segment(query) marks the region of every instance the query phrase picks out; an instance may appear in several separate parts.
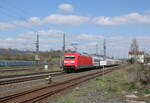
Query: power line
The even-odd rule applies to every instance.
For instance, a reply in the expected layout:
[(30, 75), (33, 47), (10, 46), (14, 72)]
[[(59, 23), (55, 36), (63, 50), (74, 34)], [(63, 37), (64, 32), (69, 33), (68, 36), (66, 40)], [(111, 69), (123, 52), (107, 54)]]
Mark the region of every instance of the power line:
[[(10, 4), (10, 2), (2, 1), (4, 2), (0, 2), (4, 4), (7, 3), (6, 5), (8, 5), (10, 6), (7, 6), (8, 7), (3, 9), (10, 9), (12, 12), (15, 8), (16, 11), (13, 12), (19, 11), (16, 13), (20, 13), (22, 15), (27, 16), (23, 14), (29, 14), (29, 13), (25, 11), (25, 10), (21, 8), (17, 8), (17, 6), (15, 6), (12, 4), (13, 2), (12, 3), (11, 1), (11, 5), (8, 4)], [(15, 12), (14, 14), (16, 14)]]
[[(11, 2), (3, 1), (3, 2), (1, 1), (1, 4), (3, 3), (3, 4), (6, 4), (7, 5), (7, 8), (2, 5), (2, 6), (0, 5), (2, 9), (4, 9), (5, 11), (7, 11), (5, 14), (7, 13), (7, 15), (9, 15), (11, 18), (13, 14), (13, 17), (17, 18), (16, 17), (19, 18), (19, 20), (22, 20), (28, 22), (26, 18), (27, 18), (27, 15), (32, 15), (32, 13), (28, 11), (25, 10), (24, 8), (18, 7), (13, 5), (13, 2), (10, 3)], [(46, 25), (42, 25), (42, 27), (46, 28), (46, 29), (49, 28)], [(36, 25), (36, 27), (39, 27), (40, 29), (41, 25)], [(33, 31), (38, 31), (32, 28)], [(18, 15), (19, 17), (16, 16), (16, 14), (18, 14), (19, 13), (19, 15)], [(31, 29), (26, 27), (27, 29)], [(8, 13), (11, 13), (11, 14), (8, 14)], [(20, 17), (19, 15), (21, 15)], [(13, 13), (12, 12), (13, 11)], [(11, 4), (11, 5), (10, 4)], [(3, 6), (3, 7), (2, 6)], [(15, 10), (14, 10), (15, 9)], [(11, 11), (11, 12), (10, 11)], [(10, 16), (11, 15), (11, 16)], [(12, 23), (13, 24), (13, 23)]]
[[(28, 13), (24, 11), (19, 8), (18, 10), (16, 7), (13, 7), (11, 8), (10, 4), (7, 8), (6, 10), (6, 6), (4, 9), (4, 7), (0, 5), (0, 9), (1, 13), (2, 13), (6, 16), (10, 18), (16, 18), (14, 19), (18, 18), (20, 21), (20, 19), (23, 20), (22, 23), (23, 21), (28, 22), (26, 18), (24, 17), (24, 13)], [(38, 31), (32, 28), (24, 27), (25, 28), (31, 31), (35, 32), (36, 35), (36, 31)], [(21, 12), (20, 13), (17, 17), (17, 13), (13, 10), (15, 8), (19, 11), (20, 9)], [(17, 27), (18, 25), (17, 24), (12, 22), (8, 22), (8, 24), (13, 25)], [(39, 44), (39, 41), (37, 38), (38, 41), (36, 41), (36, 45), (37, 44)], [(38, 51), (40, 50), (37, 50), (38, 47), (39, 49), (39, 46), (37, 45), (36, 51)], [(9, 11), (13, 11), (13, 13), (11, 12)], [(18, 16), (20, 15), (21, 13), (21, 16)], [(22, 15), (23, 15), (23, 16), (22, 17)], [(38, 35), (37, 36), (38, 38)]]
[[(15, 18), (15, 19), (17, 18), (17, 19), (19, 19), (19, 20), (24, 20), (22, 22), (25, 21), (25, 22), (28, 22), (26, 18), (26, 15), (24, 14), (31, 15), (31, 14), (20, 8), (18, 8), (16, 6), (14, 6), (12, 4), (10, 5), (9, 4), (6, 4), (10, 6), (7, 6), (7, 8), (2, 5), (0, 5), (0, 9), (3, 12), (4, 15), (10, 18)], [(36, 30), (32, 28), (23, 27), (29, 30), (31, 30), (35, 32)], [(12, 24), (12, 25), (18, 26), (18, 25), (16, 25), (15, 23), (11, 23), (10, 21), (9, 24)], [(18, 12), (14, 11), (15, 8)], [(18, 13), (20, 13), (18, 14)], [(21, 15), (19, 16), (19, 15)], [(2, 3), (2, 2), (1, 2)], [(3, 3), (4, 3), (4, 2)], [(11, 12), (10, 11), (11, 11)], [(17, 16), (18, 15), (18, 16)]]
[[(0, 9), (1, 13), (10, 18), (18, 18), (18, 16), (14, 15), (10, 15), (7, 11), (0, 6)], [(31, 30), (35, 32), (36, 30), (32, 28), (23, 27), (29, 30)], [(9, 22), (9, 24), (16, 26), (18, 26), (18, 25), (12, 22)], [(21, 17), (25, 20), (22, 21), (28, 22), (24, 17)], [(19, 17), (19, 19), (20, 19), (20, 18)], [(22, 20), (23, 19), (21, 19), (21, 20)]]
[[(5, 4), (6, 2), (8, 6), (9, 5), (8, 7), (7, 5), (7, 9), (10, 14), (11, 12), (9, 11), (14, 11), (14, 12), (12, 15), (17, 13), (14, 13), (17, 11), (18, 11), (17, 14), (18, 12), (21, 16), (18, 17), (18, 18), (27, 22), (28, 22), (26, 18), (27, 18), (27, 15), (32, 15), (31, 12), (24, 10), (24, 9), (13, 5), (13, 1), (11, 4), (11, 6), (10, 4), (9, 6), (10, 2), (5, 1), (1, 2), (1, 3)], [(44, 24), (44, 27), (42, 24), (42, 27), (47, 28)], [(41, 28), (41, 25), (38, 25), (38, 28), (40, 26)], [(33, 31), (36, 31), (34, 28)], [(9, 7), (10, 9), (11, 10), (8, 9)], [(16, 11), (13, 10), (15, 9)], [(4, 9), (5, 9), (5, 8), (4, 7)], [(17, 15), (15, 15), (15, 16), (16, 16)], [(37, 26), (36, 25), (36, 27), (37, 27)]]
[(0, 6), (0, 9), (3, 14), (9, 17), (11, 17), (16, 18), (18, 16), (14, 15), (10, 15), (4, 8)]
[[(19, 9), (17, 6), (13, 6), (11, 2), (11, 4), (6, 1), (3, 1), (5, 2), (1, 2), (4, 4), (7, 4), (7, 6), (4, 5), (4, 6), (1, 4), (0, 7), (0, 11), (2, 11), (2, 13), (6, 16), (10, 18), (15, 18), (16, 20), (16, 18), (20, 20), (24, 20), (21, 22), (25, 22), (24, 21), (28, 23), (27, 19), (25, 18), (28, 17), (24, 14), (31, 15), (32, 15), (32, 14), (19, 7)], [(30, 27), (30, 28), (24, 26), (24, 28), (25, 28), (32, 31), (36, 32), (38, 30), (34, 30), (36, 29)], [(18, 24), (11, 22), (7, 22), (11, 25), (15, 25), (14, 26), (18, 27)], [(64, 48), (63, 46), (65, 52), (65, 42), (64, 44)], [(65, 33), (64, 35), (64, 42), (65, 40)], [(39, 25), (38, 26), (39, 28)], [(37, 49), (36, 50), (37, 52)]]

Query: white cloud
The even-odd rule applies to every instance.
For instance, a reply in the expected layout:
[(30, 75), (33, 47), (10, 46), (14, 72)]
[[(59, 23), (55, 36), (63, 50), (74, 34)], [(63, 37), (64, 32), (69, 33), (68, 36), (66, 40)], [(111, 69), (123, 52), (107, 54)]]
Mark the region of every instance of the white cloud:
[(150, 14), (150, 10), (145, 10), (145, 14)]
[(90, 42), (92, 43), (87, 43), (86, 47), (94, 47), (95, 48), (98, 43), (96, 42)]
[(47, 24), (56, 25), (71, 26), (77, 26), (89, 21), (91, 19), (88, 17), (83, 16), (71, 15), (63, 15), (57, 14), (53, 14), (51, 15), (50, 15), (46, 17), (43, 18), (33, 17), (30, 18), (25, 21), (20, 21), (4, 22), (0, 22), (0, 30), (6, 30), (15, 28), (20, 27), (28, 27), (42, 25)]
[(48, 16), (41, 18), (37, 17), (33, 17), (26, 19), (28, 20), (20, 21), (3, 22), (0, 22), (0, 30), (7, 30), (16, 28), (21, 27), (27, 27), (43, 25), (48, 24), (53, 25), (70, 26), (78, 26), (88, 22), (92, 22), (97, 25), (106, 25), (110, 26), (117, 25), (134, 24), (150, 24), (150, 14), (148, 14), (142, 15), (138, 13), (129, 13), (131, 14), (121, 15), (122, 16), (108, 17), (102, 16), (96, 17), (92, 19), (91, 18), (86, 16), (70, 15), (54, 14), (52, 14)]
[(58, 30), (50, 30), (52, 29), (46, 31), (44, 30), (39, 30), (38, 33), (39, 35), (43, 35), (44, 37), (44, 35), (47, 36), (62, 36), (63, 32), (64, 31)]
[(117, 25), (130, 24), (150, 24), (150, 15), (149, 14), (141, 15), (138, 13), (131, 13), (129, 14), (124, 15), (113, 17), (106, 17), (102, 16), (93, 18), (92, 22), (95, 24), (100, 25), (111, 25), (109, 26), (113, 25)]
[[(34, 32), (25, 32), (27, 33), (19, 34), (15, 37), (8, 37), (1, 39), (0, 38), (1, 43), (0, 44), (0, 48), (13, 48), (25, 50), (35, 50), (35, 49), (36, 33)], [(62, 35), (63, 31), (59, 30), (54, 30), (51, 29), (47, 30), (41, 30), (37, 31), (39, 35), (40, 39), (40, 50), (50, 50), (51, 48), (56, 49), (61, 49)]]
[(103, 36), (99, 36), (94, 34), (81, 34), (77, 36), (76, 39), (81, 40), (87, 40), (85, 41), (93, 40), (91, 41), (95, 40), (99, 40), (105, 38)]
[(72, 5), (67, 3), (62, 3), (64, 4), (60, 4), (58, 7), (59, 10), (65, 12), (73, 12), (74, 9)]
[(53, 37), (57, 37), (57, 38), (63, 35), (63, 31), (59, 30), (56, 30), (50, 29), (48, 30), (40, 30), (36, 32), (27, 32), (22, 34), (18, 34), (16, 38), (21, 38), (30, 39), (28, 38), (32, 39), (30, 38), (36, 38), (37, 32), (39, 36), (42, 37), (49, 37), (46, 39)]
[(42, 21), (45, 25), (45, 23), (49, 24), (58, 25), (62, 25), (75, 26), (83, 24), (83, 23), (88, 21), (91, 19), (88, 17), (73, 15), (67, 15), (53, 14), (54, 15), (50, 15), (44, 18)]
[(11, 29), (15, 27), (15, 24), (10, 23), (0, 22), (0, 30), (4, 30)]

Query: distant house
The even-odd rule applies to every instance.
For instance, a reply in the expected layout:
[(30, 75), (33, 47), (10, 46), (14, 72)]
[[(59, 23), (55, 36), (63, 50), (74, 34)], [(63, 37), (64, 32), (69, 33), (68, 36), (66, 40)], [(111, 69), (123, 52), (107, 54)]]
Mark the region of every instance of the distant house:
[(137, 60), (138, 62), (143, 63), (144, 63), (144, 52), (142, 51), (138, 51), (140, 52), (128, 52), (128, 58), (131, 59), (132, 59), (132, 58)]

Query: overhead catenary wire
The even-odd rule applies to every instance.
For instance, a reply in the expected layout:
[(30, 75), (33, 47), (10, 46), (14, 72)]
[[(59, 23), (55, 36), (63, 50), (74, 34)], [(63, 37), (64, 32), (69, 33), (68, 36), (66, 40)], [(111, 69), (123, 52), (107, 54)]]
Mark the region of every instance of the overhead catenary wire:
[[(25, 19), (22, 21), (28, 22), (24, 17), (22, 17), (20, 18), (20, 17), (19, 17), (15, 15), (9, 14), (11, 12), (7, 13), (9, 12), (5, 10), (5, 9), (0, 6), (0, 12), (4, 15), (10, 18), (16, 18), (14, 19), (18, 18), (20, 20), (21, 19), (22, 20), (21, 18), (22, 18)], [(14, 22), (5, 22), (7, 23), (13, 26), (13, 25), (17, 27), (19, 26)], [(35, 33), (36, 30), (32, 28), (29, 28), (25, 26), (22, 28), (25, 28), (31, 31), (34, 31)]]
[[(3, 10), (4, 9), (9, 10), (11, 10), (11, 13), (13, 10), (13, 14), (17, 14), (18, 13), (22, 15), (24, 19), (24, 17), (26, 17), (28, 16), (23, 14), (25, 14), (32, 15), (30, 13), (26, 11), (22, 8), (18, 8), (18, 7), (13, 5), (13, 2), (11, 2), (11, 3), (3, 0), (3, 2), (1, 1), (1, 4), (3, 3), (3, 4), (9, 5), (9, 6), (8, 5), (6, 9), (3, 5)], [(15, 8), (16, 11), (14, 11)], [(2, 6), (2, 5), (1, 6), (0, 4), (1, 8)], [(12, 4), (10, 5), (8, 4)]]
[[(11, 8), (11, 6), (10, 5), (6, 8), (1, 5), (0, 5), (0, 11), (4, 15), (10, 18), (15, 18), (16, 19), (16, 18), (20, 20), (22, 20), (22, 23), (24, 21), (24, 22), (28, 22), (25, 16), (23, 13), (25, 13), (25, 11), (21, 9), (18, 9), (15, 7), (14, 6)], [(22, 27), (28, 29), (29, 31), (32, 31), (35, 32), (35, 35), (37, 30), (36, 30), (30, 27), (30, 28), (26, 27), (26, 26)], [(13, 26), (16, 26), (17, 27), (18, 26), (15, 22), (7, 22), (9, 24)], [(20, 10), (21, 12), (20, 13), (18, 12), (16, 13), (16, 11), (14, 11), (14, 8), (16, 8), (19, 11)], [(18, 14), (19, 13), (19, 15), (17, 16), (16, 14)], [(21, 14), (21, 16), (19, 16)], [(22, 12), (24, 12), (22, 13)], [(26, 13), (28, 13), (26, 12)], [(10, 11), (11, 11), (11, 12)], [(13, 12), (12, 11), (13, 11)]]
[[(4, 2), (0, 2), (4, 4), (7, 3), (5, 4), (10, 6), (6, 6), (8, 7), (4, 9), (7, 9), (10, 14), (10, 10), (12, 12), (13, 10), (12, 16), (14, 14), (18, 14), (22, 16), (19, 16), (20, 21), (21, 20), (25, 20), (24, 21), (28, 22), (27, 19), (28, 18), (30, 18), (26, 15), (31, 15), (29, 16), (33, 15), (30, 11), (26, 11), (24, 8), (15, 6), (14, 6), (12, 1), (11, 4), (12, 5), (9, 5), (10, 3), (6, 1), (2, 1)], [(47, 28), (45, 29), (50, 28), (45, 25), (43, 25), (42, 24), (42, 28)], [(41, 27), (41, 25), (36, 25), (37, 28), (38, 26), (40, 30)], [(35, 31), (38, 31), (34, 29), (32, 29)], [(9, 8), (9, 9), (8, 10), (8, 8)], [(14, 11), (14, 9), (15, 9), (15, 10)], [(39, 26), (40, 26), (40, 27), (39, 27)]]
[[(13, 6), (12, 2), (11, 4), (6, 1), (3, 2), (1, 1), (2, 2), (0, 5), (0, 13), (2, 10), (3, 14), (4, 15), (12, 19), (13, 18), (20, 20), (23, 20), (20, 22), (27, 22), (28, 23), (29, 22), (26, 15), (32, 15), (32, 14), (19, 7), (19, 9), (17, 6)], [(34, 29), (34, 28), (30, 26), (31, 27), (21, 26), (24, 28), (28, 30), (33, 31), (36, 35), (36, 32), (38, 32), (37, 28), (38, 29), (37, 27), (42, 28), (41, 27), (41, 25), (33, 25), (36, 26), (36, 29)], [(18, 24), (16, 22), (18, 21), (14, 22), (5, 22), (8, 23), (11, 25), (12, 25), (16, 26), (13, 28), (18, 27)], [(2, 3), (4, 4), (7, 4), (7, 8), (5, 5), (3, 7)], [(46, 28), (44, 26), (46, 25), (42, 25), (42, 27)], [(34, 43), (35, 45), (36, 40)]]

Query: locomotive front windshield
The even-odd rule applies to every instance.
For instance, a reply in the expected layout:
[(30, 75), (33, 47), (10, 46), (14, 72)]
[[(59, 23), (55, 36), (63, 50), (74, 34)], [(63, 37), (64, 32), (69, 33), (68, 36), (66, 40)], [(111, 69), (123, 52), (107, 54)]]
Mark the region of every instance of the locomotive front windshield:
[(68, 59), (75, 59), (75, 55), (67, 55), (63, 58)]

